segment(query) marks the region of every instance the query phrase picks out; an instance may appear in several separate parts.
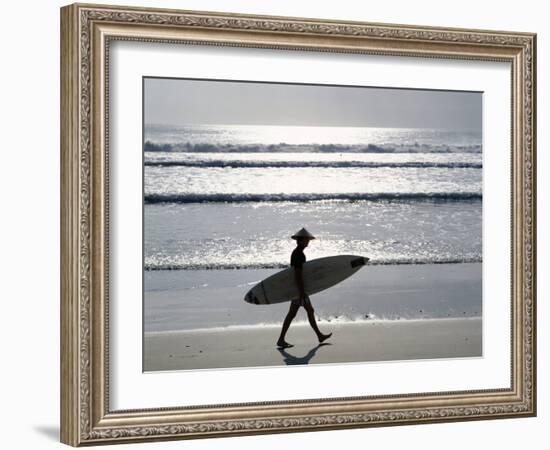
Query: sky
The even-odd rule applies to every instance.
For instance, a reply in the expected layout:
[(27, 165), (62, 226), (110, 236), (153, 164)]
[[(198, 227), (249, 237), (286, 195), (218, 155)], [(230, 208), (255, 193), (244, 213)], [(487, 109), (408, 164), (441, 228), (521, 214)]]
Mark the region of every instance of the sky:
[(482, 121), (482, 92), (445, 91), (294, 84), (153, 78), (144, 78), (144, 124), (182, 125), (207, 124), (269, 125), (385, 127), (396, 128), (436, 128), (457, 130), (481, 131)]

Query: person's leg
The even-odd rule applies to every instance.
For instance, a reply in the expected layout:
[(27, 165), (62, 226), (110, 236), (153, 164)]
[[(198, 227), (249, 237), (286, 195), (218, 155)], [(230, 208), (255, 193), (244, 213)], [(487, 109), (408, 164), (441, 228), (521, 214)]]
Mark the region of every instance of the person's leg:
[(307, 314), (310, 325), (315, 332), (318, 338), (319, 342), (322, 342), (329, 338), (332, 334), (333, 333), (325, 334), (321, 333), (316, 322), (315, 316), (314, 313), (314, 309), (311, 303), (307, 302), (304, 306), (307, 312)]
[(291, 345), (285, 342), (285, 337), (289, 327), (292, 321), (296, 315), (300, 305), (298, 305), (291, 303), (289, 310), (285, 319), (283, 323), (281, 333), (277, 343), (278, 347), (279, 346), (287, 347)]

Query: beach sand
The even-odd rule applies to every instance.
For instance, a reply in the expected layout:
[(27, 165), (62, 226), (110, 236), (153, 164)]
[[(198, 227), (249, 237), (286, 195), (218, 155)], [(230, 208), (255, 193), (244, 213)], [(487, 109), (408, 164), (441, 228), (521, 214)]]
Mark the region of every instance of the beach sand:
[(295, 346), (284, 350), (278, 350), (275, 345), (280, 331), (279, 326), (246, 326), (173, 332), (145, 333), (144, 371), (177, 370), (242, 367), (275, 366), (299, 364), (313, 364), (445, 358), (472, 357), (482, 357), (482, 321), (480, 317), (464, 318), (409, 320), (370, 320), (351, 323), (321, 323), (321, 332), (332, 332), (333, 336), (320, 346), (311, 327), (302, 323), (292, 324), (285, 339)]

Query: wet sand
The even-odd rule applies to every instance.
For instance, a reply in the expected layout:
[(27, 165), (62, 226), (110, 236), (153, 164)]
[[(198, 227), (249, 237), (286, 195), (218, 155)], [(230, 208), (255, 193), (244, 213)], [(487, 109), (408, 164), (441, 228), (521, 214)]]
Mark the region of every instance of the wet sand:
[(292, 324), (285, 339), (295, 346), (284, 350), (277, 349), (276, 343), (280, 330), (280, 326), (246, 326), (145, 334), (144, 371), (188, 370), (197, 369), (272, 366), (300, 364), (315, 364), (447, 358), (482, 357), (482, 321), (480, 317), (465, 318), (409, 320), (368, 320), (350, 323), (320, 323), (321, 332), (333, 332), (332, 337), (320, 346), (310, 326), (302, 323)]

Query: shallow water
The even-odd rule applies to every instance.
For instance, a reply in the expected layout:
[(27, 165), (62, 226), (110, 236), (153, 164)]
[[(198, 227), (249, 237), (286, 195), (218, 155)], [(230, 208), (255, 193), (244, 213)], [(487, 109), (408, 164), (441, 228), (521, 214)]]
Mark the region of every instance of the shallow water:
[(482, 240), (481, 201), (463, 202), (375, 202), (368, 201), (352, 202), (322, 202), (282, 202), (183, 204), (146, 205), (145, 226), (145, 267), (149, 270), (174, 269), (280, 267), (288, 265), (290, 254), (296, 244), (289, 237), (291, 232), (305, 226), (317, 236), (306, 252), (308, 259), (339, 254), (355, 254), (367, 256), (376, 264), (423, 262), (461, 262), (482, 261)]
[[(482, 313), (481, 263), (462, 264), (379, 266), (366, 266), (353, 276), (330, 289), (310, 296), (320, 323), (328, 324), (380, 320), (406, 320), (455, 317), (479, 317)], [(145, 273), (144, 315), (145, 331), (150, 332), (230, 327), (247, 325), (258, 326), (281, 325), (289, 306), (289, 302), (270, 305), (252, 305), (244, 302), (244, 294), (258, 282), (276, 272), (276, 269), (241, 269), (237, 270), (150, 271)], [(301, 309), (295, 321), (307, 322), (305, 312)]]

